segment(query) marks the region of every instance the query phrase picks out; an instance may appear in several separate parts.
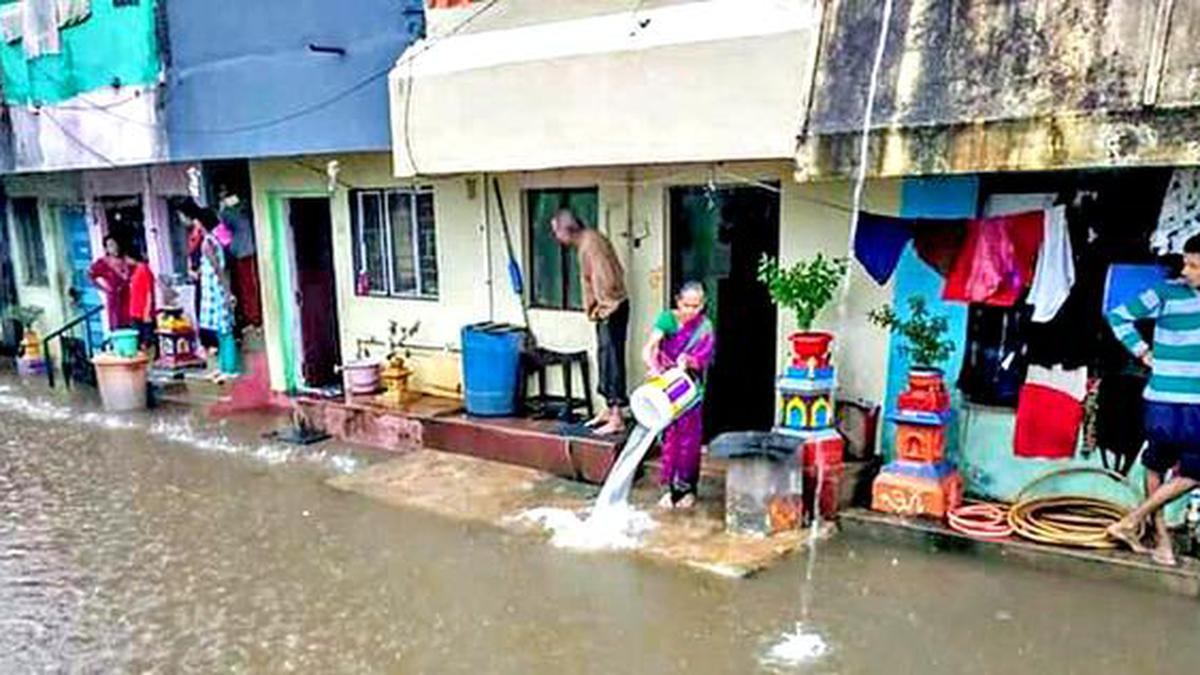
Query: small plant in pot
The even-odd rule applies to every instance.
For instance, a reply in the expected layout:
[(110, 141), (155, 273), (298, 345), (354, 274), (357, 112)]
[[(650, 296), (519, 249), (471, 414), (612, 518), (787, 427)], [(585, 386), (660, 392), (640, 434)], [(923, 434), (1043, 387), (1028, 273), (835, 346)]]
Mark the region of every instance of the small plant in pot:
[(909, 360), (910, 382), (914, 387), (925, 388), (934, 384), (940, 386), (943, 374), (940, 366), (950, 357), (955, 343), (944, 336), (950, 328), (946, 316), (931, 312), (924, 297), (915, 296), (908, 299), (909, 314), (907, 318), (902, 318), (891, 305), (886, 305), (870, 312), (867, 316), (871, 322), (904, 339), (901, 351)]
[(20, 328), (23, 332), (19, 347), (20, 354), (26, 358), (37, 359), (41, 357), (41, 351), (40, 336), (36, 328), (37, 323), (45, 311), (40, 307), (30, 305), (28, 306), (13, 306), (6, 312), (5, 317), (20, 324)]
[(799, 261), (788, 267), (782, 267), (777, 259), (765, 255), (760, 261), (757, 273), (758, 280), (766, 286), (773, 301), (777, 306), (792, 312), (798, 331), (789, 336), (793, 351), (793, 366), (806, 367), (814, 365), (821, 367), (828, 365), (828, 349), (833, 337), (830, 333), (813, 331), (812, 327), (818, 315), (832, 300), (848, 269), (847, 258), (836, 258), (817, 253), (812, 259)]

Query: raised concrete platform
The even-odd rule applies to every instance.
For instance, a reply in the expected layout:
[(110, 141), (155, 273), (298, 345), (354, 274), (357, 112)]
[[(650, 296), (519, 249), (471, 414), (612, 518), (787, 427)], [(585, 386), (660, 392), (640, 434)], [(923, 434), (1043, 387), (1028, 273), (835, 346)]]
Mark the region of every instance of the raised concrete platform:
[(1169, 568), (1155, 564), (1147, 557), (1124, 551), (1100, 551), (1043, 545), (1016, 538), (993, 541), (977, 540), (953, 531), (938, 521), (916, 518), (905, 518), (862, 509), (852, 509), (843, 512), (838, 519), (841, 530), (849, 537), (861, 537), (877, 541), (915, 545), (939, 551), (964, 552), (1025, 564), (1036, 569), (1134, 585), (1139, 587), (1200, 598), (1200, 561), (1183, 556), (1181, 567)]
[(601, 483), (607, 475), (620, 448), (621, 438), (593, 436), (575, 427), (551, 420), (534, 420), (522, 418), (478, 418), (464, 415), (460, 401), (421, 395), (402, 405), (382, 404), (369, 395), (342, 400), (330, 400), (301, 397), (295, 401), (313, 423), (339, 439), (388, 450), (406, 452), (428, 448), (521, 466), (588, 483)]

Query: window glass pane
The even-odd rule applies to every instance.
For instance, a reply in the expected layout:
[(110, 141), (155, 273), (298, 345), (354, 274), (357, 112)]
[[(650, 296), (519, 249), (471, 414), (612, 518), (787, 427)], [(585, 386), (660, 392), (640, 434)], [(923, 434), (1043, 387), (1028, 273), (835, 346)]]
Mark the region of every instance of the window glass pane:
[(360, 233), (356, 243), (356, 256), (360, 258), (357, 262), (359, 274), (365, 274), (369, 293), (387, 293), (387, 279), (384, 264), (386, 249), (381, 218), (381, 198), (378, 192), (360, 192), (361, 203), (358, 219)]
[(561, 192), (548, 190), (533, 190), (527, 194), (530, 238), (530, 261), (529, 270), (532, 304), (539, 307), (562, 308), (564, 304), (563, 281), (563, 248), (554, 237), (550, 229), (550, 219), (560, 206)]
[(36, 198), (19, 198), (13, 200), (13, 209), (20, 241), (24, 270), (24, 279), (26, 284), (43, 286), (48, 284), (45, 253)]
[(388, 202), (389, 222), (392, 241), (393, 293), (400, 295), (415, 295), (417, 291), (417, 273), (414, 252), (415, 245), (412, 206), (412, 195), (408, 193), (393, 191), (388, 193)]
[(428, 297), (436, 297), (439, 291), (438, 282), (437, 251), (435, 221), (433, 202), (433, 194), (427, 192), (417, 195), (417, 217), (420, 269), (421, 287), (422, 295)]
[(570, 208), (585, 227), (595, 227), (597, 221), (598, 195), (596, 188), (564, 189), (532, 190), (527, 195), (530, 232), (530, 261), (531, 293), (534, 306), (562, 309), (582, 309), (582, 292), (577, 255), (573, 250), (558, 243), (550, 229), (550, 219), (559, 208)]

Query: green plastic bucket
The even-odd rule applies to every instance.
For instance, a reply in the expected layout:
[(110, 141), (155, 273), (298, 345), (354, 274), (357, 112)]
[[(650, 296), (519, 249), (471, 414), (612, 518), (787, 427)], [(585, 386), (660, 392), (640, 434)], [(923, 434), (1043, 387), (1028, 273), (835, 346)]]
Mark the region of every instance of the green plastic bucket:
[(109, 339), (113, 352), (120, 357), (129, 358), (135, 357), (138, 353), (139, 349), (139, 332), (135, 329), (118, 329), (110, 332)]

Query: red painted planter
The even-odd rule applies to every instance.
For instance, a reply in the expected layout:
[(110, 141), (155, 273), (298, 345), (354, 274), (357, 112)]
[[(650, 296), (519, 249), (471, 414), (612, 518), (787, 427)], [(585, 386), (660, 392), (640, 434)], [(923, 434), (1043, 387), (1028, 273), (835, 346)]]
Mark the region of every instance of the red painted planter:
[(805, 331), (791, 334), (789, 338), (792, 345), (793, 355), (792, 366), (798, 368), (821, 368), (828, 367), (830, 363), (830, 345), (834, 338), (833, 334), (826, 332)]

